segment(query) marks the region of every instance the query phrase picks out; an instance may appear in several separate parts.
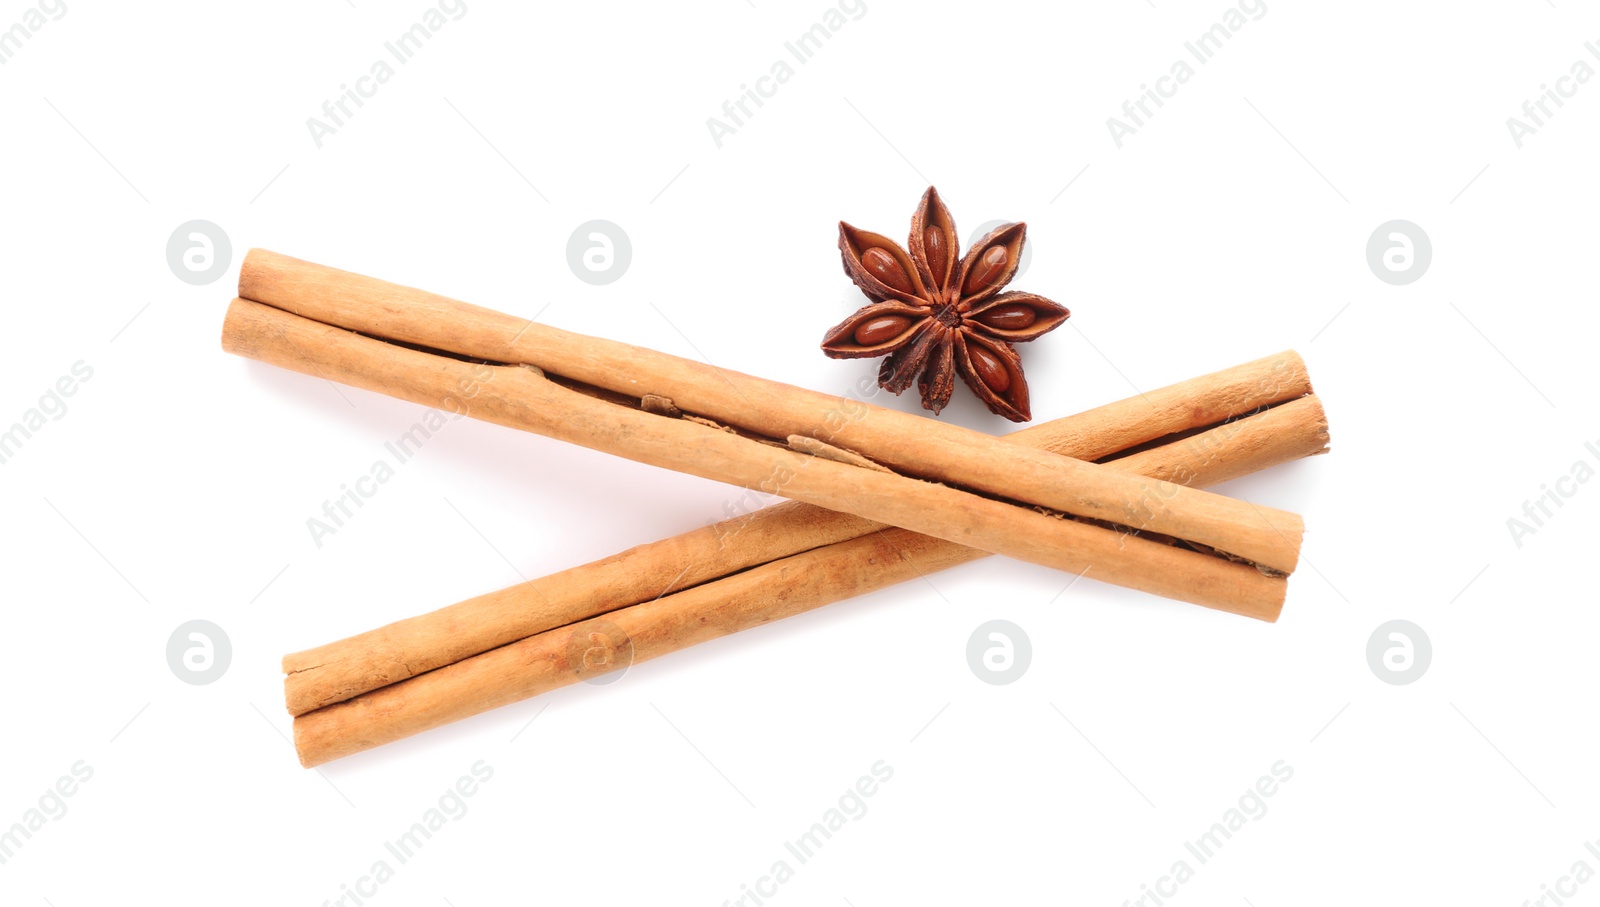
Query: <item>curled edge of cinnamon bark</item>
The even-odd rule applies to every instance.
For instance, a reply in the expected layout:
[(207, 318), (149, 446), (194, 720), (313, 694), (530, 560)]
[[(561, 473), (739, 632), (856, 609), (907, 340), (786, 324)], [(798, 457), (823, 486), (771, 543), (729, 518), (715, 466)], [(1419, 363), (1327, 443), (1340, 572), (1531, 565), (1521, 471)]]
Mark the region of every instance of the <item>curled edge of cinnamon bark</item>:
[[(298, 715), (443, 666), (530, 635), (703, 583), (747, 568), (879, 530), (884, 524), (798, 502), (787, 502), (656, 542), (340, 640), (284, 656), (286, 708)], [(1264, 467), (1249, 451), (1275, 457), (1282, 439), (1262, 428), (1279, 425), (1286, 439), (1310, 446), (1315, 439), (1280, 413), (1265, 421), (1258, 416), (1276, 406), (1312, 407), (1300, 399), (1313, 390), (1303, 359), (1293, 351), (1285, 351), (1012, 433), (1006, 440), (1092, 461), (1122, 455), (1118, 468), (1141, 471), (1179, 484), (1197, 484), (1191, 470), (1200, 461), (1211, 484)], [(1188, 459), (1129, 452), (1161, 442), (1188, 445)], [(1220, 471), (1225, 464), (1237, 464), (1235, 475)], [(1233, 425), (1227, 432), (1193, 433)], [(1241, 609), (1254, 616), (1263, 606)]]
[[(303, 766), (314, 767), (595, 676), (584, 661), (572, 658), (573, 642), (591, 636), (624, 637), (633, 664), (986, 556), (981, 552), (895, 527), (815, 548), (681, 591), (533, 635), (294, 718), (294, 743)], [(1118, 468), (1186, 476), (1198, 486), (1215, 484), (1281, 463), (1327, 451), (1328, 426), (1317, 397), (1307, 396), (1219, 426), (1110, 461)], [(1269, 622), (1278, 618), (1277, 608), (1250, 615)]]
[(808, 436), (857, 453), (900, 474), (972, 491), (992, 498), (1188, 540), (1284, 575), (1296, 568), (1304, 525), (1298, 515), (1165, 482), (1098, 468), (1093, 464), (1008, 445), (1002, 440), (951, 424), (747, 375), (639, 347), (566, 331), (433, 293), (259, 249), (251, 249), (240, 266), (239, 297), (317, 322), (385, 341), (488, 363), (536, 365), (555, 380), (638, 400), (645, 394), (670, 398), (679, 410), (744, 434), (782, 441), (792, 435)]

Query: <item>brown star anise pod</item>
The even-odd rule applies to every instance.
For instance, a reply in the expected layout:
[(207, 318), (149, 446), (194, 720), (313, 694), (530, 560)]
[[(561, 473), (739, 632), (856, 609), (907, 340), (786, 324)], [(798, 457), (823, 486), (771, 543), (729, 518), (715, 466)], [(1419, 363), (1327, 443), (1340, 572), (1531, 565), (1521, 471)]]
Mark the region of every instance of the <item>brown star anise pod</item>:
[(1032, 340), (1061, 325), (1070, 316), (1068, 309), (1040, 296), (1022, 292), (999, 292), (1016, 273), (1025, 239), (1025, 223), (1006, 224), (985, 235), (958, 261), (958, 240), (953, 219), (934, 187), (928, 188), (912, 219), (908, 253), (891, 239), (841, 223), (839, 244), (845, 271), (872, 302), (830, 330), (821, 344), (826, 355), (835, 358), (871, 358), (888, 355), (879, 370), (878, 385), (898, 395), (916, 381), (925, 407), (936, 414), (950, 401), (956, 372), (991, 411), (1017, 422), (1031, 419), (1028, 391), (1014, 343)]

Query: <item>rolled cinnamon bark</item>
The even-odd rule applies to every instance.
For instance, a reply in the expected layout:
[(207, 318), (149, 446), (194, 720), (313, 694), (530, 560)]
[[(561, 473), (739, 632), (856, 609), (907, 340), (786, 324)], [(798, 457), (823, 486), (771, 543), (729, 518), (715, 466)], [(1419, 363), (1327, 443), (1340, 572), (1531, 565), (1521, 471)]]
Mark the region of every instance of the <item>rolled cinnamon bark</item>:
[[(1281, 608), (1286, 586), (1284, 576), (1298, 554), (1301, 521), (1296, 516), (1166, 482), (1105, 480), (1123, 473), (961, 429), (962, 434), (986, 440), (984, 456), (1003, 464), (1027, 456), (1072, 465), (1065, 473), (1018, 471), (1018, 487), (1009, 501), (922, 479), (805, 454), (689, 420), (665, 417), (578, 392), (524, 366), (481, 365), (384, 342), (244, 299), (231, 304), (223, 331), (224, 349), (267, 362), (439, 408), (473, 386), (467, 415), (699, 476), (756, 489), (1073, 573), (1091, 569), (1103, 581), (1209, 607), (1248, 613)], [(1210, 530), (1189, 535), (1166, 533), (1208, 548), (1175, 548), (1118, 526), (1093, 525), (1013, 502), (1056, 500), (1054, 483), (1087, 470), (1103, 497), (1089, 512), (1119, 514), (1134, 530), (1147, 533), (1195, 517)], [(1276, 545), (1254, 546), (1233, 533), (1259, 539), (1260, 531), (1235, 525), (1228, 516), (1241, 505), (1253, 514), (1248, 521), (1280, 534)], [(1133, 495), (1156, 495), (1158, 519), (1143, 520), (1145, 502), (1116, 497), (1128, 488)], [(1263, 553), (1270, 546), (1286, 559), (1251, 563), (1241, 549)], [(1181, 496), (1192, 496), (1181, 517), (1167, 507)], [(913, 418), (910, 426), (937, 425), (930, 420)], [(1205, 553), (1209, 547), (1234, 557)]]
[[(291, 714), (298, 715), (437, 668), (537, 633), (641, 602), (801, 552), (881, 530), (885, 524), (799, 502), (787, 502), (475, 598), (283, 658), (286, 704)], [(1212, 483), (1259, 469), (1286, 456), (1284, 444), (1307, 456), (1319, 436), (1307, 427), (1322, 418), (1316, 401), (1299, 399), (1243, 420), (1289, 396), (1309, 394), (1312, 388), (1302, 360), (1291, 350), (1010, 434), (1007, 442), (1035, 446), (1080, 459), (1097, 460), (1182, 433), (1217, 425), (1216, 430), (1129, 456), (1117, 468), (1188, 485), (1194, 482), (1183, 470), (1190, 463), (1203, 462)], [(1276, 615), (1277, 609), (1263, 602), (1249, 616)]]
[(349, 638), (283, 657), (286, 703), (290, 714), (298, 715), (425, 672), (536, 633), (698, 585), (744, 569), (803, 551), (854, 538), (885, 526), (860, 517), (796, 502), (786, 502), (731, 520), (633, 548), (610, 557), (490, 593)]
[[(809, 550), (688, 589), (525, 638), (294, 718), (294, 741), (303, 766), (312, 767), (622, 667), (986, 556), (982, 552), (897, 528), (886, 529)], [(1327, 425), (1317, 398), (1307, 396), (1212, 429), (1111, 460), (1112, 468), (1184, 476), (1198, 488), (1278, 463), (1326, 451)], [(630, 653), (627, 659), (574, 657), (601, 640), (611, 656), (620, 648)], [(1249, 615), (1274, 621), (1274, 608)]]
[[(1296, 515), (1033, 450), (954, 425), (745, 375), (630, 345), (572, 333), (427, 292), (257, 249), (249, 252), (241, 266), (240, 297), (333, 327), (491, 363), (534, 365), (551, 376), (638, 400), (647, 394), (669, 398), (678, 409), (763, 438), (783, 440), (795, 434), (845, 448), (904, 475), (1026, 505), (1192, 541), (1278, 573), (1290, 574), (1297, 564), (1303, 524)], [(781, 494), (925, 532), (930, 528), (853, 510), (846, 499), (816, 500), (794, 492), (780, 477)], [(644, 423), (618, 423), (618, 431), (647, 431), (647, 445), (674, 436), (668, 430)], [(555, 435), (588, 446), (597, 446), (594, 431), (586, 430)], [(744, 479), (709, 475), (749, 487), (775, 482), (772, 475)], [(224, 347), (242, 352), (247, 340), (225, 327)], [(973, 536), (944, 538), (996, 551)], [(644, 450), (624, 451), (613, 445), (605, 450), (643, 460)], [(1006, 547), (998, 552), (1035, 560), (1020, 549)], [(658, 458), (645, 461), (705, 475)], [(802, 461), (792, 460), (776, 467), (783, 476)], [(847, 474), (830, 468), (827, 487)], [(545, 434), (535, 419), (521, 426)], [(376, 389), (387, 393), (388, 375)], [(229, 316), (230, 326), (249, 323)]]

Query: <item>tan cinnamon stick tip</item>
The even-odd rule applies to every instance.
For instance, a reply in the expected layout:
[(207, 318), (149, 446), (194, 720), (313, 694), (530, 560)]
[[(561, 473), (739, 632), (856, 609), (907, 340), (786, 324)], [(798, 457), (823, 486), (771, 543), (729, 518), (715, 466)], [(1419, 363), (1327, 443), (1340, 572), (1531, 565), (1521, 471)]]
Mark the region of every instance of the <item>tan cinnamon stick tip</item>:
[(251, 247), (241, 259), (237, 292), (239, 297), (260, 301), (260, 285), (265, 275), (270, 273), (271, 265), (269, 261), (284, 258), (279, 254), (266, 249)]
[(252, 246), (241, 259), (238, 288), (238, 296), (261, 302), (263, 284), (272, 280), (284, 266), (299, 262), (300, 260), (269, 250)]
[(1279, 587), (1278, 595), (1274, 601), (1263, 602), (1257, 611), (1250, 613), (1241, 611), (1237, 613), (1269, 623), (1275, 623), (1281, 616), (1287, 597), (1287, 586), (1289, 578), (1285, 578), (1284, 582)]

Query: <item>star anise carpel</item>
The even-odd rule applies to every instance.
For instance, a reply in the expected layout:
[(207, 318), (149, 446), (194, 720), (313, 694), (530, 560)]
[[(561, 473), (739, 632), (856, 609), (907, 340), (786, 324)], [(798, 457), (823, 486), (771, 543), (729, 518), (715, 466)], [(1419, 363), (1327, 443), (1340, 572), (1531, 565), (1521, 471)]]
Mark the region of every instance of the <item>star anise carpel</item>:
[(839, 243), (845, 272), (872, 302), (827, 332), (821, 347), (832, 358), (874, 358), (887, 355), (878, 374), (878, 385), (898, 395), (916, 381), (924, 407), (938, 414), (950, 400), (957, 373), (991, 411), (1017, 422), (1031, 419), (1027, 386), (1014, 344), (1032, 340), (1060, 326), (1071, 314), (1065, 307), (1030, 292), (1000, 292), (1016, 273), (1025, 240), (1026, 224), (1004, 224), (984, 236), (961, 258), (953, 219), (934, 187), (929, 187), (913, 217), (907, 249), (888, 238), (841, 222)]

